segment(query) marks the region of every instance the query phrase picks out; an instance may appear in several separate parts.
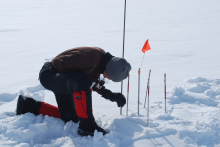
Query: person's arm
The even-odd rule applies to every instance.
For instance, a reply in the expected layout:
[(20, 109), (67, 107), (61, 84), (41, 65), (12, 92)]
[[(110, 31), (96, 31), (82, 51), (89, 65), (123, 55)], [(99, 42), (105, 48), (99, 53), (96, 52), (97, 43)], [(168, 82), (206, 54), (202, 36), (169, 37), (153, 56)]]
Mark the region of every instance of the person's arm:
[(107, 99), (113, 102), (117, 102), (118, 107), (122, 107), (126, 104), (126, 100), (124, 95), (120, 93), (114, 93), (110, 91), (111, 90), (105, 88), (105, 86), (102, 86), (100, 89), (96, 87), (96, 83), (92, 88), (92, 90), (97, 92), (98, 93), (103, 97), (106, 99)]

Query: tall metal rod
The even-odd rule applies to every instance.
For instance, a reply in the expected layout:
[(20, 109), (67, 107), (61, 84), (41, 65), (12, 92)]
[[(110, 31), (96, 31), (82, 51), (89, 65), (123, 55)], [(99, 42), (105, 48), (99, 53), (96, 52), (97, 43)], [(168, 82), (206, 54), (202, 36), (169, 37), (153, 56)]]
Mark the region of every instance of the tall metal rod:
[(128, 116), (128, 106), (129, 94), (129, 79), (130, 75), (128, 75), (128, 81), (127, 94), (127, 109), (126, 116)]
[(141, 69), (142, 67), (142, 66), (144, 58), (145, 53), (144, 53), (141, 64)]
[[(124, 48), (125, 44), (124, 46), (125, 42), (125, 27), (126, 13), (126, 0), (125, 0), (124, 11), (124, 22), (123, 35), (123, 47), (122, 58), (124, 58)], [(121, 95), (123, 91), (123, 81), (121, 81)], [(122, 106), (120, 109), (120, 113), (122, 116)]]
[(139, 67), (138, 76), (138, 116), (139, 114), (139, 109), (140, 95), (140, 69)]
[(148, 109), (147, 113), (148, 111), (147, 116), (147, 128), (149, 125), (149, 89), (150, 87), (148, 85)]
[(145, 109), (147, 95), (148, 91), (148, 84), (147, 86), (145, 98), (144, 107)]
[(146, 101), (147, 95), (148, 94), (149, 96), (149, 88), (150, 76), (151, 70), (150, 68), (148, 79), (147, 86), (145, 99), (144, 108), (145, 108)]
[(150, 85), (150, 77), (151, 69), (149, 72), (148, 85), (147, 84), (148, 93), (148, 107), (147, 120), (147, 128), (149, 125), (149, 99)]
[(165, 114), (166, 112), (166, 72), (164, 75), (164, 85), (165, 97)]

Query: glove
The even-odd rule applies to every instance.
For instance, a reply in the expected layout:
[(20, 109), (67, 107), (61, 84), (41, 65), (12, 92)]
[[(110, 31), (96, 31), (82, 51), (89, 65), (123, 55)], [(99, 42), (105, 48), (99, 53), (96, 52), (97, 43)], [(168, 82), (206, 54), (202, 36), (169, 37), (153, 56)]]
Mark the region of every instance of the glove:
[(122, 107), (126, 104), (126, 100), (124, 95), (120, 93), (112, 93), (110, 90), (106, 89), (105, 88), (103, 95), (102, 93), (102, 97), (106, 98), (107, 99), (108, 99), (113, 102), (117, 102), (118, 107)]
[(117, 102), (118, 107), (122, 107), (126, 104), (126, 100), (124, 95), (120, 93), (114, 93), (116, 98), (117, 98), (116, 102)]
[(103, 133), (103, 135), (108, 134), (109, 134), (109, 131), (106, 130), (98, 126), (97, 126), (96, 130), (99, 132)]
[(92, 88), (92, 90), (97, 92), (98, 94), (102, 95), (104, 93), (105, 89), (105, 87), (103, 85), (101, 88), (97, 88), (100, 86), (96, 86), (100, 83), (96, 83)]

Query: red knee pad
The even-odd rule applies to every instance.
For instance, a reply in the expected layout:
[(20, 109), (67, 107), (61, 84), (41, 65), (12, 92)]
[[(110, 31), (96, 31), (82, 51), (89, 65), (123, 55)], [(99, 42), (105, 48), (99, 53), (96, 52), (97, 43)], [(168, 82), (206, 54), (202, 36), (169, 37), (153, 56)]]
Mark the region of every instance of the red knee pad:
[(44, 102), (42, 102), (41, 105), (39, 112), (39, 114), (41, 114), (45, 116), (46, 115), (58, 118), (61, 118), (61, 115), (58, 107), (54, 106)]

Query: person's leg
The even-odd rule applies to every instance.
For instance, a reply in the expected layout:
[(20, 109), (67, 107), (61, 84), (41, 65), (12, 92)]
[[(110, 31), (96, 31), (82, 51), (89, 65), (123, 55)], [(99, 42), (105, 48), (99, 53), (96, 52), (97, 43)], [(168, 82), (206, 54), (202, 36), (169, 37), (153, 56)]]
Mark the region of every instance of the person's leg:
[(76, 92), (73, 93), (75, 103), (76, 111), (76, 112), (78, 116), (80, 121), (79, 126), (78, 133), (83, 136), (86, 136), (84, 132), (86, 132), (87, 135), (89, 135), (93, 136), (93, 134), (95, 130), (97, 127), (97, 125), (94, 118), (92, 111), (91, 90), (87, 90), (86, 91), (82, 91)]
[(74, 92), (74, 98), (77, 115), (79, 116), (80, 124), (79, 122), (78, 134), (82, 136), (86, 136), (91, 135), (89, 136), (94, 136), (94, 131), (97, 130), (98, 132), (102, 132), (104, 136), (108, 132), (97, 125), (94, 118), (92, 110), (92, 103), (91, 90), (89, 89), (85, 91)]
[(76, 113), (73, 97), (73, 95), (71, 94), (57, 94), (55, 93), (56, 100), (59, 108), (62, 120), (65, 120), (63, 121), (67, 122), (71, 120), (76, 123), (78, 122), (78, 117)]
[[(40, 70), (42, 71), (40, 75), (40, 81), (41, 83), (45, 88), (54, 92), (57, 100), (58, 106), (60, 110), (62, 118), (63, 118), (67, 119), (65, 121), (69, 120), (70, 116), (74, 113), (72, 113), (74, 109), (74, 104), (71, 108), (69, 104), (73, 104), (69, 98), (64, 95), (73, 95), (74, 99), (75, 106), (76, 112), (80, 120), (79, 129), (78, 133), (81, 135), (85, 136), (89, 135), (93, 136), (95, 129), (98, 128), (98, 127), (95, 121), (92, 111), (91, 93), (90, 88), (92, 84), (92, 82), (90, 78), (84, 74), (82, 73), (62, 73), (56, 72), (56, 70), (51, 66), (53, 65), (49, 65), (48, 67), (47, 65), (48, 70)], [(89, 134), (85, 133), (81, 134), (81, 130), (85, 132), (89, 132)], [(104, 134), (107, 132), (100, 131)], [(62, 97), (64, 98), (62, 101)], [(55, 70), (55, 72), (52, 71)]]
[[(95, 130), (97, 127), (92, 111), (91, 91), (90, 88), (92, 82), (89, 77), (83, 74), (79, 73), (59, 73), (55, 75), (57, 76), (51, 76), (49, 80), (53, 83), (51, 87), (49, 85), (48, 89), (52, 90), (55, 94), (59, 109), (63, 120), (68, 121), (75, 118), (77, 121), (77, 115), (80, 121), (79, 127), (79, 130), (83, 130), (87, 132), (89, 132), (93, 134)], [(71, 96), (68, 95), (70, 94), (59, 94), (62, 93), (69, 93), (69, 89), (71, 89)], [(58, 88), (53, 85), (59, 85), (63, 88)], [(74, 108), (74, 104), (75, 102), (75, 106)]]
[(16, 114), (17, 115), (19, 115), (24, 114), (28, 112), (32, 113), (36, 115), (43, 114), (41, 115), (46, 115), (58, 118), (62, 118), (61, 117), (58, 107), (52, 105), (44, 102), (37, 101), (32, 98), (31, 98), (23, 95), (19, 95), (17, 103)]
[(86, 75), (79, 73), (60, 73), (55, 69), (53, 68), (52, 64), (48, 61), (41, 69), (39, 78), (41, 83), (45, 88), (54, 92), (59, 109), (61, 114), (61, 118), (66, 122), (70, 121), (71, 120), (75, 122), (75, 123), (78, 122), (78, 115), (77, 117), (73, 96), (73, 91), (78, 91), (78, 89), (84, 89), (84, 87), (89, 87), (93, 83), (92, 82)]
[(53, 67), (51, 63), (52, 62), (46, 62), (43, 66), (41, 70), (39, 75), (39, 79), (42, 85), (47, 89), (52, 91), (55, 95), (56, 101), (58, 105), (59, 110), (61, 115), (61, 119), (67, 122), (71, 120), (76, 123), (77, 121), (78, 123), (78, 117), (76, 113), (73, 97), (72, 92), (70, 89), (69, 83), (72, 83), (70, 82), (66, 80), (71, 79), (72, 82), (74, 82), (76, 80), (72, 77), (71, 77), (70, 73), (62, 74), (61, 74), (55, 69)]
[(41, 114), (45, 116), (46, 115), (51, 116), (57, 118), (61, 118), (61, 115), (58, 107), (52, 105), (45, 102), (41, 102), (41, 108), (40, 106), (39, 114)]

